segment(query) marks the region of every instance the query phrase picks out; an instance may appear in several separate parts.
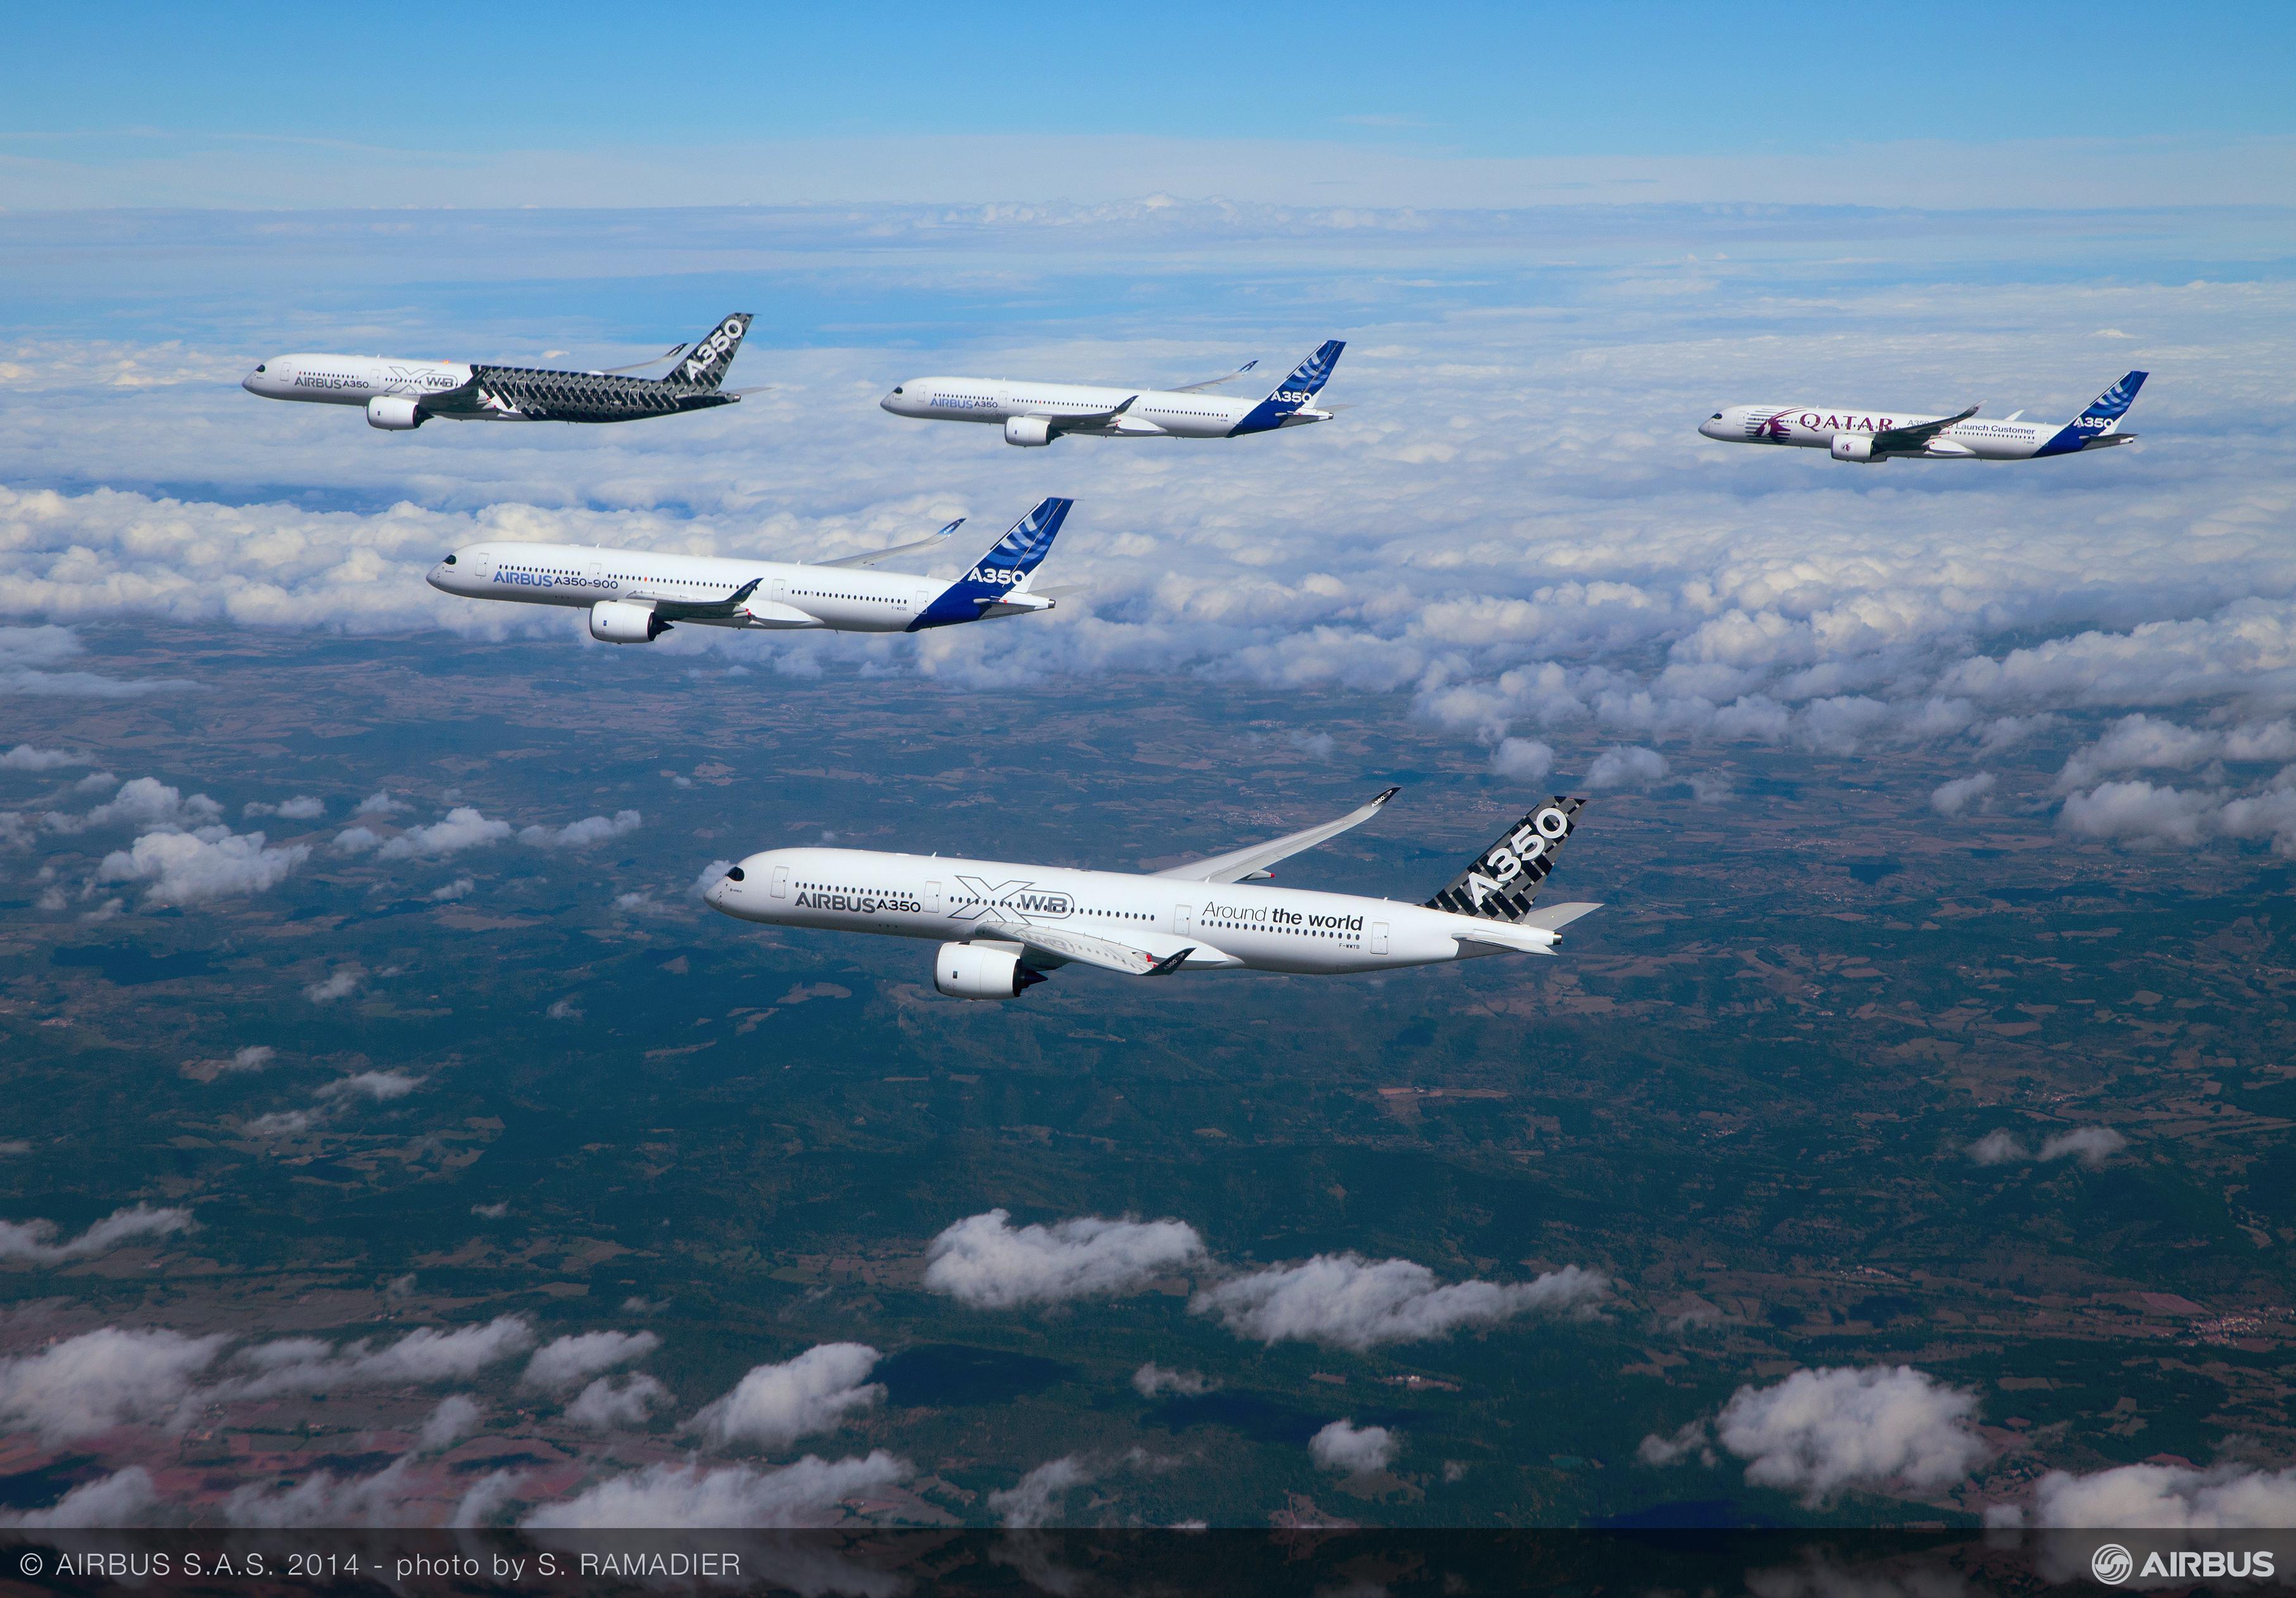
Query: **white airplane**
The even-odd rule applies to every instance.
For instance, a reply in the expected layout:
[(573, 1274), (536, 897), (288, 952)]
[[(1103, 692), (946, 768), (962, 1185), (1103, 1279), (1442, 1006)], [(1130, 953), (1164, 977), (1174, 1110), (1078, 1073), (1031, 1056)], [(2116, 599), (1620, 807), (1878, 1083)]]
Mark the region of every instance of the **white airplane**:
[(1261, 886), (1274, 864), (1355, 826), (1380, 812), (1398, 791), (1391, 787), (1346, 816), (1284, 837), (1148, 875), (1014, 863), (825, 848), (778, 848), (748, 856), (703, 894), (713, 908), (744, 921), (937, 940), (933, 979), (942, 995), (966, 999), (1010, 1000), (1062, 964), (1077, 963), (1136, 976), (1160, 976), (1184, 970), (1254, 970), (1306, 974), (1339, 974), (1402, 968), (1511, 952), (1553, 955), (1562, 929), (1599, 904), (1533, 905), (1585, 800), (1559, 796), (1521, 819), (1424, 906), (1351, 895)]
[[(273, 357), (258, 365), (242, 381), (243, 389), (266, 398), (364, 406), (370, 426), (387, 430), (411, 430), (435, 415), (455, 419), (613, 422), (710, 408), (737, 402), (742, 391), (724, 391), (719, 385), (753, 317), (740, 312), (726, 316), (698, 343), (676, 345), (660, 356), (624, 368), (580, 372), (324, 354), (297, 354)], [(623, 375), (674, 359), (676, 366), (659, 380)]]
[(1735, 406), (1714, 414), (1698, 430), (1717, 440), (1829, 449), (1836, 460), (1876, 463), (1893, 458), (2015, 460), (2059, 455), (2124, 444), (2137, 437), (2117, 430), (2149, 373), (2132, 370), (2070, 423), (2025, 423), (2021, 409), (2001, 422), (1974, 421), (1979, 406), (1948, 416), (1898, 415), (1821, 406)]
[(796, 563), (520, 542), (493, 542), (465, 546), (443, 558), (427, 576), (430, 586), (459, 596), (587, 609), (589, 634), (600, 642), (648, 643), (677, 624), (766, 629), (905, 632), (1053, 610), (1064, 587), (1035, 592), (1031, 582), (1074, 502), (1062, 497), (1044, 499), (961, 577), (953, 580), (863, 570), (898, 556), (939, 547), (964, 522), (953, 521), (926, 539), (819, 563)]
[(1123, 438), (1230, 438), (1329, 420), (1334, 412), (1309, 406), (1331, 377), (1345, 343), (1330, 340), (1300, 365), (1279, 388), (1259, 401), (1213, 398), (1204, 391), (1242, 377), (1258, 365), (1252, 361), (1226, 376), (1164, 390), (954, 377), (928, 377), (904, 381), (881, 399), (881, 408), (904, 417), (1001, 424), (1008, 445), (1041, 447), (1067, 434)]

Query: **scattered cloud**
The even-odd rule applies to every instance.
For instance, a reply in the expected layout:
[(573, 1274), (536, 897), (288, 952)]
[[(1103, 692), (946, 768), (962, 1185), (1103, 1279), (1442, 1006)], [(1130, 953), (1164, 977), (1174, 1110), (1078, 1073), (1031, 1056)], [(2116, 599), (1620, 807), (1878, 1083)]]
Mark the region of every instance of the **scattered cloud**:
[(657, 1464), (597, 1484), (572, 1498), (537, 1508), (521, 1523), (529, 1529), (794, 1528), (835, 1521), (839, 1500), (898, 1485), (914, 1473), (909, 1463), (880, 1449), (862, 1457), (829, 1462), (810, 1455), (779, 1469)]
[(60, 750), (42, 749), (27, 743), (19, 743), (0, 753), (0, 770), (30, 771), (35, 772), (89, 764), (87, 758)]
[(161, 1504), (153, 1479), (144, 1467), (132, 1465), (113, 1473), (86, 1481), (70, 1490), (51, 1507), (18, 1512), (0, 1512), (0, 1528), (72, 1529), (144, 1527), (153, 1523)]
[(2189, 1530), (2283, 1529), (2296, 1523), (2296, 1467), (2273, 1471), (2245, 1464), (2226, 1464), (2206, 1469), (2181, 1464), (2136, 1463), (2082, 1475), (2059, 1471), (2046, 1472), (2034, 1486), (2030, 1512), (2015, 1504), (1997, 1506), (1987, 1514), (1988, 1524), (2086, 1529), (2144, 1528)]
[(324, 1102), (341, 1102), (362, 1098), (373, 1102), (386, 1102), (406, 1096), (422, 1086), (422, 1079), (403, 1071), (393, 1069), (379, 1071), (369, 1070), (340, 1078), (316, 1088), (315, 1096)]
[(241, 1073), (258, 1072), (266, 1069), (275, 1058), (277, 1051), (269, 1045), (251, 1045), (238, 1048), (227, 1060), (217, 1062), (218, 1069), (226, 1073)]
[(324, 815), (324, 801), (313, 796), (300, 795), (279, 802), (250, 801), (242, 807), (242, 815), (248, 816), (268, 815), (288, 820), (316, 820)]
[(2100, 1166), (2113, 1154), (2128, 1146), (2127, 1137), (2111, 1127), (2090, 1126), (2054, 1135), (2043, 1141), (2037, 1152), (2030, 1150), (2005, 1128), (1993, 1130), (1971, 1143), (1966, 1151), (1969, 1160), (1981, 1167), (2036, 1160), (2045, 1162), (2070, 1158), (2093, 1169)]
[(881, 1356), (874, 1348), (849, 1342), (817, 1346), (783, 1363), (757, 1365), (729, 1392), (702, 1407), (687, 1425), (723, 1446), (750, 1445), (776, 1450), (800, 1437), (832, 1429), (848, 1415), (882, 1402), (887, 1389), (866, 1380)]
[(59, 1229), (53, 1220), (37, 1219), (23, 1223), (0, 1222), (0, 1260), (19, 1259), (45, 1265), (99, 1255), (134, 1239), (168, 1236), (192, 1228), (194, 1224), (190, 1210), (176, 1207), (154, 1208), (140, 1202), (92, 1224), (76, 1238), (62, 1243), (53, 1242)]
[(1555, 755), (1552, 746), (1539, 740), (1517, 737), (1502, 738), (1493, 750), (1489, 766), (1495, 774), (1521, 781), (1536, 781), (1546, 777), (1553, 768)]
[(618, 1365), (645, 1357), (661, 1345), (660, 1336), (647, 1330), (627, 1334), (612, 1329), (563, 1336), (539, 1348), (530, 1358), (520, 1380), (527, 1386), (549, 1389), (574, 1388)]
[(1000, 1517), (1002, 1524), (1009, 1528), (1033, 1528), (1054, 1523), (1068, 1491), (1092, 1480), (1094, 1473), (1077, 1455), (1063, 1455), (1029, 1470), (1013, 1487), (991, 1492), (987, 1500), (988, 1510)]
[[(498, 843), (512, 836), (513, 829), (509, 822), (487, 818), (473, 807), (459, 806), (451, 808), (441, 821), (427, 825), (409, 828), (372, 845), (358, 844), (357, 851), (372, 846), (380, 860), (443, 858), (472, 848)], [(352, 840), (359, 833), (375, 837), (369, 828), (356, 828), (338, 836), (337, 848), (353, 849)]]
[(448, 883), (430, 891), (424, 897), (432, 902), (452, 902), (466, 897), (473, 891), (475, 884), (472, 877), (465, 875), (457, 877)]
[(530, 1324), (521, 1316), (500, 1316), (489, 1322), (448, 1330), (421, 1327), (379, 1348), (367, 1338), (337, 1348), (316, 1338), (290, 1338), (252, 1346), (234, 1356), (234, 1376), (223, 1390), (238, 1397), (266, 1397), (283, 1393), (356, 1387), (385, 1387), (467, 1381), (489, 1366), (528, 1351), (536, 1341)]
[(289, 876), (312, 853), (307, 845), (268, 847), (261, 831), (240, 835), (204, 828), (200, 832), (155, 832), (138, 837), (129, 849), (106, 855), (96, 872), (99, 881), (145, 881), (144, 904), (156, 907), (183, 906), (256, 893), (270, 889)]
[(1997, 783), (1992, 773), (1980, 772), (1965, 777), (1950, 780), (1937, 786), (1930, 796), (1930, 807), (1937, 815), (1949, 817), (1960, 815), (1973, 806), (1980, 809), (1988, 807)]
[(590, 1382), (563, 1410), (568, 1422), (594, 1430), (628, 1430), (646, 1424), (654, 1410), (669, 1405), (673, 1397), (665, 1386), (651, 1375), (636, 1372), (619, 1381), (604, 1376)]
[(1132, 1387), (1144, 1397), (1153, 1399), (1168, 1395), (1181, 1397), (1197, 1397), (1211, 1390), (1218, 1385), (1199, 1373), (1170, 1369), (1149, 1362), (1140, 1366), (1131, 1377)]
[(327, 977), (304, 987), (304, 996), (310, 1003), (322, 1004), (332, 1003), (347, 996), (357, 989), (366, 975), (365, 969), (356, 962), (341, 967)]
[(91, 1436), (129, 1422), (168, 1423), (193, 1391), (197, 1377), (210, 1365), (227, 1340), (222, 1333), (193, 1338), (167, 1330), (107, 1327), (62, 1340), (35, 1354), (0, 1359), (0, 1420), (55, 1443)]
[(1602, 790), (1644, 787), (1662, 780), (1669, 774), (1669, 762), (1661, 755), (1647, 747), (1614, 747), (1596, 758), (1584, 778), (1587, 787)]
[[(1938, 1490), (1964, 1478), (1988, 1453), (1973, 1430), (1978, 1395), (1937, 1382), (1923, 1372), (1902, 1366), (1803, 1368), (1770, 1388), (1741, 1387), (1724, 1405), (1714, 1423), (1714, 1436), (1722, 1446), (1746, 1462), (1748, 1483), (1797, 1493), (1807, 1508), (1816, 1508), (1847, 1489)], [(1669, 1439), (1645, 1438), (1641, 1456), (1652, 1463), (1688, 1458), (1696, 1440), (1687, 1430)]]
[(519, 840), (531, 846), (547, 848), (586, 848), (636, 832), (642, 824), (642, 814), (635, 809), (622, 809), (611, 817), (594, 815), (554, 828), (531, 824), (519, 831)]
[(928, 1245), (924, 1286), (977, 1308), (1003, 1308), (1137, 1293), (1160, 1275), (1193, 1266), (1205, 1258), (1204, 1242), (1193, 1228), (1178, 1220), (1141, 1221), (1083, 1217), (1054, 1224), (1012, 1227), (1008, 1210), (998, 1209), (962, 1219), (944, 1230)]
[(1308, 1448), (1311, 1458), (1318, 1468), (1351, 1474), (1386, 1469), (1394, 1457), (1398, 1445), (1397, 1435), (1386, 1428), (1373, 1425), (1358, 1429), (1345, 1418), (1330, 1422), (1309, 1438)]
[(442, 1451), (475, 1430), (482, 1419), (485, 1408), (471, 1395), (451, 1394), (441, 1399), (421, 1426), (414, 1446), (418, 1453)]
[(1445, 1337), (1466, 1326), (1492, 1324), (1523, 1315), (1588, 1309), (1609, 1292), (1607, 1278), (1571, 1265), (1528, 1282), (1503, 1284), (1478, 1280), (1440, 1286), (1429, 1268), (1398, 1258), (1376, 1262), (1346, 1253), (1316, 1256), (1300, 1265), (1275, 1266), (1216, 1284), (1197, 1293), (1190, 1305), (1194, 1313), (1214, 1315), (1237, 1336), (1269, 1343), (1293, 1339), (1361, 1351), (1383, 1344)]

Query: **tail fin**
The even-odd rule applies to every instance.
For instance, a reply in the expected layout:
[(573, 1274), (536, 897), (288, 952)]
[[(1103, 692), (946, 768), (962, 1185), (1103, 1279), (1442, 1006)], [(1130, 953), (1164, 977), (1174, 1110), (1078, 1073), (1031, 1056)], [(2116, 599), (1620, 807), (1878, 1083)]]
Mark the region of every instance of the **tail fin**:
[(1020, 585), (1046, 557), (1074, 501), (1067, 498), (1046, 498), (1013, 526), (1004, 537), (975, 563), (963, 581), (989, 583), (1004, 588)]
[(2038, 453), (2046, 455), (2076, 451), (2116, 432), (2121, 419), (2127, 413), (2149, 374), (2143, 371), (2131, 371), (2092, 402), (2087, 409), (2045, 444)]
[(711, 332), (697, 341), (685, 359), (677, 364), (668, 377), (668, 381), (705, 391), (716, 390), (721, 384), (726, 370), (753, 318), (750, 313), (734, 313), (725, 317)]
[(1232, 430), (1230, 437), (1277, 428), (1316, 397), (1330, 379), (1346, 344), (1341, 340), (1326, 340)]
[(1045, 558), (1074, 501), (1052, 496), (1042, 501), (1012, 528), (1003, 538), (922, 611), (909, 625), (910, 631), (980, 619), (988, 611), (986, 608), (1026, 589), (1030, 576)]
[(1558, 796), (1529, 814), (1488, 848), (1440, 892), (1426, 903), (1429, 908), (1519, 924), (1531, 913), (1534, 900), (1554, 866), (1562, 844), (1575, 829), (1575, 817), (1587, 802), (1583, 798)]

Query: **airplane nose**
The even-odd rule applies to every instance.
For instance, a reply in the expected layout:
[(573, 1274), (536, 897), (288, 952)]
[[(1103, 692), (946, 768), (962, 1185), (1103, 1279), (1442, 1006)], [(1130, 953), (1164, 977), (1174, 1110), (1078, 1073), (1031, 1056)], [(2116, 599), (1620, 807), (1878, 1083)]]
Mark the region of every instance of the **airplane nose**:
[(898, 414), (898, 407), (896, 403), (898, 390), (890, 391), (881, 398), (880, 406), (884, 411)]

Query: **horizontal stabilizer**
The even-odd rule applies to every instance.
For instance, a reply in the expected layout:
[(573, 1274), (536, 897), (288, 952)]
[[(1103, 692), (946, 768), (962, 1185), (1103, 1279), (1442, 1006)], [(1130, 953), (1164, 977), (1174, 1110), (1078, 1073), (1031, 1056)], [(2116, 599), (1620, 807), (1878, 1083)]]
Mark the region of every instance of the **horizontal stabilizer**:
[(1535, 908), (1515, 924), (1555, 932), (1583, 916), (1603, 907), (1599, 902), (1569, 902)]

